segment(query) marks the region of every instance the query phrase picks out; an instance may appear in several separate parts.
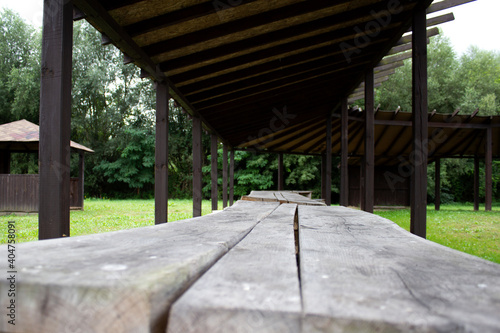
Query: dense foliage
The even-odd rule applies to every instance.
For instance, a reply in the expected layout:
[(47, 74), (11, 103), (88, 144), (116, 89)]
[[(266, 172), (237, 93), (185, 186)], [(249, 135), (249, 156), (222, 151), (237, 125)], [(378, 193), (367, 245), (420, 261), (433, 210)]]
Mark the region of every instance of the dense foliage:
[[(74, 24), (73, 86), (71, 139), (93, 149), (95, 154), (86, 154), (85, 183), (88, 197), (152, 197), (154, 182), (155, 102), (154, 84), (150, 79), (139, 79), (139, 69), (132, 65), (123, 65), (123, 55), (113, 46), (102, 46), (99, 33), (83, 21)], [(460, 57), (455, 54), (448, 40), (442, 37), (433, 38), (429, 48), (429, 108), (448, 114), (460, 106), (462, 113), (469, 113), (479, 107), (481, 115), (498, 114), (500, 93), (500, 57), (498, 53), (471, 48)], [(38, 124), (40, 78), (40, 56), (41, 32), (27, 24), (17, 14), (3, 9), (0, 16), (0, 123), (24, 119)], [(189, 198), (192, 190), (191, 123), (189, 116), (171, 102), (169, 121), (169, 195), (174, 198)], [(237, 151), (235, 155), (235, 196), (241, 196), (253, 189), (277, 189), (277, 155)], [(319, 196), (320, 189), (321, 159), (315, 156), (285, 155), (285, 189), (311, 189)], [(408, 60), (376, 93), (376, 101), (387, 111), (400, 106), (405, 111), (411, 111), (411, 64)], [(449, 201), (471, 201), (472, 163), (465, 160), (448, 160), (443, 163), (442, 184), (444, 195)], [(14, 154), (11, 167), (13, 173), (38, 173), (37, 157), (26, 154)], [(205, 197), (210, 198), (210, 144), (208, 135), (203, 135)], [(338, 162), (334, 161), (332, 192), (339, 193), (339, 179)], [(495, 196), (499, 198), (500, 165), (495, 163)], [(433, 165), (429, 166), (429, 194), (432, 201), (433, 183)], [(76, 176), (77, 156), (72, 156), (72, 173)], [(219, 171), (222, 169), (222, 149), (218, 150)], [(222, 191), (222, 177), (219, 173), (219, 191)]]

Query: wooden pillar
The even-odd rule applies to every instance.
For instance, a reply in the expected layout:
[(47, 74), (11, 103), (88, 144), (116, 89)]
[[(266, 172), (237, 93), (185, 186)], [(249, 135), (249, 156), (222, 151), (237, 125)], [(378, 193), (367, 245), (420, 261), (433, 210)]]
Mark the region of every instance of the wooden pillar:
[(223, 190), (223, 208), (226, 208), (228, 204), (228, 148), (224, 143), (223, 148), (223, 176), (222, 178), (223, 182), (222, 186)]
[(70, 143), (72, 55), (73, 25), (73, 6), (72, 1), (62, 0), (44, 0), (44, 8), (41, 71), (40, 118), (39, 172), (40, 176), (39, 227), (39, 239), (47, 239), (61, 237), (70, 235)]
[(493, 164), (492, 157), (492, 129), (493, 128), (489, 127), (486, 132), (486, 138), (485, 161), (485, 211), (492, 211), (492, 189), (493, 185), (492, 178), (492, 162)]
[(168, 119), (169, 115), (169, 94), (168, 85), (163, 83), (158, 82), (156, 85), (156, 123), (155, 146), (155, 224), (159, 224), (168, 222), (168, 139), (169, 123)]
[(440, 160), (438, 157), (435, 162), (435, 210), (438, 211), (440, 210), (441, 200), (440, 193), (441, 195), (441, 187), (440, 189), (441, 181), (441, 165)]
[(332, 117), (331, 112), (329, 112), (326, 119), (326, 147), (325, 180), (325, 202), (327, 206), (331, 206), (331, 181), (332, 159)]
[(413, 148), (411, 162), (413, 167), (411, 191), (411, 214), (410, 231), (415, 234), (424, 238), (426, 237), (426, 217), (427, 195), (427, 151), (426, 142), (428, 138), (427, 89), (427, 63), (426, 8), (418, 8), (414, 10), (413, 17), (412, 66), (412, 142)]
[(193, 133), (192, 131), (193, 139), (193, 204), (193, 217), (197, 217), (202, 215), (202, 123), (200, 117), (193, 117)]
[(84, 178), (85, 180), (84, 173), (85, 165), (84, 152), (80, 150), (79, 155), (79, 178), (78, 185), (79, 201), (79, 205), (81, 208), (81, 210), (84, 210)]
[(229, 205), (232, 206), (234, 201), (234, 164), (235, 152), (236, 151), (232, 150), (230, 152), (230, 157), (229, 176)]
[(324, 199), (326, 198), (326, 154), (322, 154), (324, 155), (321, 155), (321, 198)]
[(479, 157), (475, 155), (474, 160), (474, 211), (478, 211), (479, 209), (479, 181), (480, 183), (479, 176)]
[(10, 167), (11, 155), (10, 151), (6, 150), (0, 150), (0, 174), (10, 174)]
[(341, 160), (340, 193), (340, 206), (348, 206), (349, 185), (348, 176), (348, 108), (347, 97), (343, 97), (341, 104)]
[(374, 205), (374, 73), (372, 68), (366, 72), (365, 79), (365, 138), (364, 145), (365, 149), (364, 162), (364, 190), (362, 194), (364, 197), (363, 204), (361, 207), (362, 210), (372, 213)]
[(217, 187), (218, 179), (218, 152), (217, 154), (218, 146), (218, 139), (215, 134), (211, 134), (211, 197), (212, 211), (218, 210), (218, 185)]
[(284, 189), (284, 172), (283, 157), (283, 153), (278, 153), (278, 191), (283, 191)]

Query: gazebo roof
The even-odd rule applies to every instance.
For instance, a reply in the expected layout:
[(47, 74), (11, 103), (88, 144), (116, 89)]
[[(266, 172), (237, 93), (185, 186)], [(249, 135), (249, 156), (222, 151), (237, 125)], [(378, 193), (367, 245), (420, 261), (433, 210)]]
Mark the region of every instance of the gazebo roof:
[[(0, 126), (0, 149), (14, 151), (38, 151), (39, 139), (39, 126), (24, 119), (1, 125)], [(95, 151), (76, 142), (70, 141), (70, 147), (76, 150), (92, 153)]]
[[(124, 61), (142, 67), (144, 77), (150, 76), (156, 81), (168, 83), (171, 96), (189, 113), (201, 119), (205, 127), (231, 147), (240, 147), (252, 139), (282, 126), (300, 128), (313, 118), (325, 118), (328, 113), (339, 108), (341, 99), (356, 92), (367, 70), (374, 68), (376, 79), (382, 80), (411, 55), (411, 33), (412, 17), (417, 8), (427, 8), (433, 1), (388, 0), (339, 1), (323, 0), (309, 1), (287, 0), (216, 1), (190, 0), (169, 1), (157, 0), (146, 1), (140, 0), (75, 0), (75, 19), (85, 18), (103, 34), (103, 44), (113, 43), (125, 54)], [(427, 9), (428, 13), (438, 12), (472, 0), (437, 2)], [(452, 20), (454, 15), (449, 13), (427, 20), (428, 27)], [(438, 33), (436, 27), (428, 29), (428, 37)]]

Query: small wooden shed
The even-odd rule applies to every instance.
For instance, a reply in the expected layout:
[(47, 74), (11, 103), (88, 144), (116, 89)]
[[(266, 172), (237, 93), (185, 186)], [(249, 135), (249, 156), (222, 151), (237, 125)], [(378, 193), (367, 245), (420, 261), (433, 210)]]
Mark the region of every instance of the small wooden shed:
[[(0, 125), (0, 213), (13, 212), (38, 212), (39, 204), (39, 174), (10, 174), (10, 167), (11, 153), (21, 152), (30, 153), (38, 153), (39, 145), (39, 126), (23, 119), (18, 121)], [(70, 187), (70, 205), (71, 209), (76, 209), (83, 210), (84, 206), (83, 202), (84, 196), (84, 153), (87, 152), (93, 153), (93, 150), (72, 141), (70, 143), (71, 151), (79, 154), (79, 174), (78, 178), (71, 178)]]

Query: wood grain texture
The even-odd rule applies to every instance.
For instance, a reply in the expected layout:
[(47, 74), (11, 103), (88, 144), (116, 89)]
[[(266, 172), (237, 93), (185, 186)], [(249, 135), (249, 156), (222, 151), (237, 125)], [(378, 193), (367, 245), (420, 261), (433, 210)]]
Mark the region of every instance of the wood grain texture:
[(500, 287), (498, 283), (500, 276), (500, 266), (473, 256), (462, 253), (423, 239), (407, 232), (388, 220), (363, 212), (342, 207), (320, 207), (298, 206), (300, 249), (300, 269), (304, 310), (303, 332), (500, 332)]
[(301, 310), (301, 301), (295, 251), (294, 229), (294, 220), (297, 204), (283, 204), (259, 224), (238, 244), (189, 289), (171, 308), (167, 333), (197, 332), (300, 332)]
[[(222, 212), (191, 219), (148, 227), (95, 235), (27, 243), (17, 245), (18, 269), (16, 304), (18, 323), (15, 327), (22, 332), (165, 332), (168, 308), (176, 298), (207, 269), (250, 232), (257, 223), (276, 209), (279, 203), (255, 203), (241, 201)], [(3, 278), (0, 282), (0, 306), (5, 309), (9, 300), (7, 296), (8, 281)], [(0, 320), (0, 332), (12, 331), (6, 320)], [(0, 263), (1, 271), (7, 272), (7, 260)], [(7, 254), (7, 247), (2, 245), (0, 251)]]

